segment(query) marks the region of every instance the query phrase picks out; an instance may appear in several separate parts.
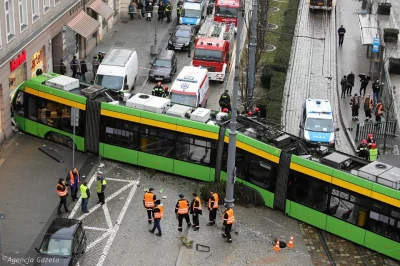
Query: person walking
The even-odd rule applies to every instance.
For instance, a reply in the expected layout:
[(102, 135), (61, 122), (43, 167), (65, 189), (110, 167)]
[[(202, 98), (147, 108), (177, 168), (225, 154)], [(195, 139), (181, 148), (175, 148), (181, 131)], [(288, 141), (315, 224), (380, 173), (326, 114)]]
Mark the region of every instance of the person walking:
[(160, 1), (159, 5), (158, 14), (158, 21), (163, 21), (164, 17), (165, 9), (165, 5), (164, 7), (163, 1)]
[(86, 78), (85, 74), (87, 73), (87, 67), (86, 63), (84, 59), (81, 59), (80, 66), (81, 74), (82, 82), (86, 82)]
[(66, 67), (63, 61), (63, 59), (61, 59), (60, 62), (60, 73), (61, 75), (65, 75), (66, 73)]
[(83, 184), (80, 185), (80, 189), (82, 201), (82, 212), (85, 213), (89, 213), (88, 208), (88, 203), (90, 196), (90, 190), (87, 185), (87, 181), (84, 181)]
[(370, 150), (369, 151), (369, 159), (371, 162), (376, 161), (379, 157), (380, 154), (376, 143), (373, 143), (371, 146)]
[(134, 3), (133, 1), (129, 4), (128, 8), (128, 12), (130, 17), (130, 20), (133, 20), (134, 18)]
[(59, 178), (59, 181), (57, 185), (56, 190), (59, 196), (60, 200), (57, 211), (57, 214), (61, 214), (62, 213), (61, 208), (63, 206), (66, 213), (67, 213), (71, 212), (68, 210), (67, 203), (68, 190), (68, 186), (67, 186), (64, 178)]
[(153, 86), (152, 94), (153, 96), (162, 97), (163, 97), (164, 93), (164, 87), (163, 87), (161, 82), (158, 82), (156, 86), (154, 88)]
[(371, 96), (370, 98), (370, 94), (366, 94), (368, 95), (364, 98), (364, 109), (366, 118), (365, 120), (366, 122), (371, 121), (372, 121), (372, 112), (373, 102)]
[(177, 25), (179, 25), (180, 21), (180, 19), (182, 11), (182, 5), (178, 4), (177, 9)]
[(92, 69), (94, 77), (94, 79), (97, 73), (98, 67), (99, 69), (99, 64), (100, 64), (97, 58), (98, 57), (93, 57), (92, 64)]
[(232, 224), (235, 222), (234, 213), (233, 209), (227, 206), (227, 205), (223, 205), (225, 206), (225, 210), (222, 216), (223, 222), (224, 227), (225, 225), (225, 233), (224, 233), (221, 235), (225, 238), (227, 238), (226, 242), (231, 243), (232, 243), (232, 239), (231, 234)]
[(79, 70), (79, 63), (76, 57), (77, 56), (73, 56), (73, 58), (71, 62), (70, 63), (70, 67), (73, 73), (72, 76), (74, 78), (76, 78), (77, 74)]
[(100, 171), (97, 172), (96, 188), (96, 192), (98, 196), (98, 204), (104, 205), (105, 203), (105, 196), (104, 192), (106, 188), (106, 184), (107, 184), (106, 180), (102, 172)]
[(197, 194), (198, 193), (193, 193), (193, 199), (190, 206), (190, 214), (192, 214), (192, 219), (193, 223), (194, 231), (198, 231), (199, 229), (199, 215), (202, 215), (202, 206), (201, 201)]
[(150, 188), (144, 195), (143, 204), (147, 212), (148, 216), (148, 223), (151, 224), (152, 220), (152, 213), (156, 199), (156, 195), (153, 193), (154, 189), (155, 188)]
[(156, 200), (154, 210), (153, 208), (152, 213), (154, 220), (154, 224), (153, 228), (149, 230), (150, 233), (154, 233), (156, 228), (158, 231), (157, 236), (162, 236), (161, 225), (161, 219), (163, 218), (164, 208), (161, 203), (160, 200)]
[(165, 8), (165, 14), (166, 12), (167, 21), (165, 22), (169, 23), (171, 22), (171, 18), (172, 6), (170, 2), (167, 2), (167, 4)]
[(104, 53), (100, 51), (99, 50), (98, 56), (98, 60), (100, 64), (101, 64), (105, 56), (105, 53)]
[(374, 104), (377, 104), (379, 100), (380, 96), (380, 91), (381, 85), (379, 80), (377, 79), (378, 80), (374, 80), (376, 81), (372, 83), (373, 96), (373, 100)]
[(382, 113), (384, 110), (384, 106), (381, 100), (379, 100), (378, 103), (375, 108), (375, 118), (376, 122), (381, 122), (381, 117)]
[(209, 223), (206, 225), (209, 226), (215, 225), (216, 216), (218, 208), (218, 202), (219, 200), (218, 195), (213, 188), (212, 190), (211, 188), (210, 195), (208, 202), (209, 218)]
[(231, 98), (228, 90), (225, 90), (221, 95), (219, 100), (219, 104), (222, 111), (225, 108), (227, 108), (230, 113), (231, 111)]
[(358, 156), (365, 160), (369, 160), (369, 153), (368, 144), (367, 140), (363, 139), (357, 149), (357, 152)]
[(352, 70), (347, 76), (347, 85), (348, 83), (347, 95), (352, 95), (352, 90), (354, 86), (355, 79), (355, 75), (354, 74)]
[(79, 186), (80, 180), (80, 175), (78, 170), (76, 169), (78, 168), (72, 168), (74, 169), (70, 170), (67, 176), (67, 182), (69, 185), (71, 189), (71, 196), (73, 201), (79, 200), (78, 199), (77, 194)]
[(356, 95), (358, 94), (356, 92), (353, 97), (351, 99), (350, 103), (352, 110), (352, 120), (354, 121), (358, 121), (358, 113), (360, 106), (360, 96)]
[(348, 90), (348, 84), (346, 76), (344, 76), (341, 80), (340, 85), (341, 83), (341, 98), (345, 98), (346, 97), (346, 93)]
[(344, 28), (342, 24), (338, 30), (339, 42), (339, 47), (342, 47), (344, 39), (344, 36), (346, 32), (345, 28)]
[(139, 0), (138, 5), (137, 3), (138, 13), (140, 16), (141, 19), (144, 15), (144, 6), (141, 0)]
[(361, 85), (360, 89), (359, 93), (360, 91), (360, 97), (362, 94), (364, 98), (366, 91), (366, 89), (369, 83), (369, 79), (365, 76), (360, 79)]
[(184, 218), (189, 228), (191, 225), (191, 223), (189, 217), (189, 202), (185, 199), (183, 194), (179, 194), (179, 198), (180, 198), (177, 202), (175, 209), (175, 213), (177, 214), (178, 220), (178, 231), (181, 232), (182, 232), (182, 226), (183, 220)]

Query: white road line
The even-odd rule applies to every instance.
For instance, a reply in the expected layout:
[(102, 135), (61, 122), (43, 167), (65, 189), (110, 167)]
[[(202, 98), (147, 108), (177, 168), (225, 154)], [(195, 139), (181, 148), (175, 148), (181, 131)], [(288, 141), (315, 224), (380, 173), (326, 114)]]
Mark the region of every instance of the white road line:
[[(131, 186), (133, 186), (134, 185), (136, 181), (132, 181), (132, 182), (126, 185), (117, 191), (113, 193), (110, 197), (106, 198), (105, 202), (107, 203), (108, 202)], [(98, 204), (89, 210), (89, 213), (84, 214), (78, 218), (76, 219), (81, 220), (83, 219), (92, 213), (96, 210), (102, 206), (99, 204)]]
[[(78, 210), (81, 206), (81, 200), (82, 202), (81, 196), (78, 200), (78, 201), (75, 205), (72, 211), (68, 217), (68, 218), (72, 219)], [(96, 174), (93, 174), (93, 175), (90, 179), (88, 183), (88, 184), (89, 189), (92, 183), (93, 183), (96, 177)]]
[(97, 265), (98, 266), (102, 266), (110, 249), (112, 244), (119, 229), (119, 227), (122, 221), (136, 190), (139, 183), (139, 181), (138, 180), (133, 182), (134, 186), (133, 186), (131, 191), (120, 214), (116, 224), (105, 246), (102, 254)]
[(95, 240), (88, 245), (86, 251), (88, 251), (103, 240), (104, 239), (109, 236), (115, 231), (113, 230), (109, 230), (109, 231), (105, 233), (100, 237)]
[(109, 180), (113, 181), (124, 182), (129, 182), (127, 183), (134, 181), (134, 180), (121, 179), (111, 178), (106, 178), (107, 182)]
[(103, 205), (103, 209), (107, 224), (110, 229), (112, 228), (112, 223), (109, 211), (107, 205)]
[(107, 232), (111, 229), (104, 228), (92, 227), (88, 226), (84, 226), (85, 229), (87, 230), (102, 231)]

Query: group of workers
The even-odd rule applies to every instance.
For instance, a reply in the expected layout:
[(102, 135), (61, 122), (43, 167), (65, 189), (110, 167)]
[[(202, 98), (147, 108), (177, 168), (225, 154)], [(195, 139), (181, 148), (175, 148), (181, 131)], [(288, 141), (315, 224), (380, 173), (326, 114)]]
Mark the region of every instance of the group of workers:
[(169, 93), (170, 95), (169, 89), (167, 85), (163, 86), (161, 82), (158, 82), (156, 86), (154, 87), (152, 91), (152, 95), (155, 96), (165, 98), (169, 98)]
[(368, 122), (368, 121), (372, 122), (372, 112), (374, 111), (375, 118), (376, 122), (381, 122), (381, 117), (384, 111), (384, 106), (381, 100), (378, 101), (374, 107), (374, 102), (370, 95), (368, 93), (363, 102), (361, 101), (360, 97), (357, 93), (351, 98), (350, 103), (350, 105), (352, 109), (352, 120), (354, 121), (358, 121), (359, 109), (362, 103), (366, 118), (365, 121)]
[[(202, 205), (201, 200), (197, 193), (192, 193), (193, 198), (190, 204), (188, 200), (186, 200), (183, 194), (179, 194), (179, 198), (175, 206), (175, 213), (178, 220), (178, 231), (182, 232), (183, 221), (184, 219), (188, 227), (193, 227), (195, 231), (199, 231), (200, 227), (199, 220), (199, 215), (202, 215)], [(162, 236), (161, 220), (164, 216), (164, 207), (160, 200), (155, 196), (153, 188), (149, 188), (149, 190), (144, 194), (143, 205), (147, 212), (148, 223), (151, 224), (154, 219), (154, 227), (148, 231), (153, 234), (157, 228), (157, 236)], [(231, 231), (232, 225), (235, 221), (233, 209), (224, 204), (225, 210), (222, 216), (223, 224), (225, 227), (225, 231), (222, 235), (228, 243), (232, 243)], [(209, 220), (208, 226), (212, 226), (216, 224), (216, 217), (218, 209), (219, 198), (217, 193), (212, 189), (208, 200)], [(190, 220), (189, 214), (193, 215), (192, 216), (193, 225)]]
[[(70, 212), (67, 205), (67, 199), (69, 191), (67, 190), (69, 186), (71, 190), (71, 197), (73, 201), (78, 200), (78, 188), (82, 199), (81, 208), (83, 213), (89, 213), (88, 208), (88, 202), (91, 195), (90, 193), (90, 189), (88, 186), (88, 182), (86, 181), (81, 182), (81, 178), (79, 172), (77, 168), (73, 168), (68, 174), (66, 179), (60, 177), (56, 189), (60, 199), (60, 202), (57, 210), (57, 214), (62, 214), (61, 208), (64, 207), (65, 212), (68, 213)], [(98, 197), (98, 204), (105, 205), (105, 196), (104, 192), (107, 184), (106, 180), (102, 172), (98, 171), (96, 174), (97, 177), (95, 187)]]
[(377, 160), (380, 154), (376, 143), (373, 137), (373, 134), (369, 134), (367, 140), (366, 139), (362, 140), (360, 144), (357, 149), (358, 156), (364, 159), (372, 162)]

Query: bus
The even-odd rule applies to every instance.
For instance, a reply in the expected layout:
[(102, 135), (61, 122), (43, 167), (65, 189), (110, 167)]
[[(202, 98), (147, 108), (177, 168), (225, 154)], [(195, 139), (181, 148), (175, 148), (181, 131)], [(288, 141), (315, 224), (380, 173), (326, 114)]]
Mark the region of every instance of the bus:
[(215, 4), (214, 17), (214, 21), (219, 22), (221, 22), (229, 24), (234, 24), (235, 26), (235, 32), (237, 32), (238, 21), (238, 17), (240, 0), (217, 0)]
[(312, 12), (315, 10), (324, 10), (330, 12), (332, 11), (334, 7), (333, 0), (310, 0), (309, 3), (309, 11)]
[[(267, 123), (262, 123), (255, 118), (238, 115), (237, 119), (238, 127), (236, 159), (236, 181), (258, 197), (254, 201), (283, 212), (291, 217), (393, 258), (400, 261), (400, 202), (399, 183), (400, 169), (380, 162), (370, 162), (323, 146), (313, 149), (306, 146), (301, 138), (289, 134)], [(85, 88), (80, 84), (66, 82), (65, 78), (73, 79), (52, 73), (46, 73), (30, 79), (20, 85), (12, 101), (12, 114), (22, 132), (71, 145), (71, 107), (79, 109), (76, 149), (109, 159), (158, 170), (206, 182), (215, 182), (226, 180), (229, 136), (227, 128), (229, 121), (218, 121), (219, 113), (206, 109), (191, 112), (186, 108), (175, 108), (173, 116), (166, 111), (160, 113), (157, 105), (147, 103), (151, 97), (139, 96), (135, 105), (127, 104), (131, 98), (118, 99), (108, 90), (95, 85)]]

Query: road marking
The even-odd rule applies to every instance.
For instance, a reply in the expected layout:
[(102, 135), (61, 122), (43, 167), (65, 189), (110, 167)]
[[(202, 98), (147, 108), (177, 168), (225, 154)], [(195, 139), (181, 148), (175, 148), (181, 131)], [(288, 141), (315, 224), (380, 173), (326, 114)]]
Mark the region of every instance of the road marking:
[(108, 178), (105, 180), (109, 181), (108, 180), (121, 182), (125, 182), (129, 183), (133, 181), (133, 180), (120, 179), (112, 178)]
[[(80, 197), (74, 207), (72, 211), (68, 217), (70, 219), (72, 219), (81, 205), (82, 200), (81, 197)], [(97, 173), (93, 174), (88, 183), (88, 187), (90, 188), (90, 187), (94, 181), (96, 177)]]
[(109, 228), (112, 228), (112, 223), (109, 211), (107, 205), (103, 205), (103, 209), (107, 224)]
[(87, 230), (102, 231), (107, 232), (110, 230), (105, 228), (92, 227), (88, 226), (84, 226), (85, 229)]
[(92, 242), (87, 246), (86, 251), (90, 250), (92, 248), (99, 243), (104, 239), (110, 235), (111, 235), (114, 230), (112, 230), (114, 229), (110, 230), (102, 235), (98, 238)]
[(119, 229), (119, 227), (123, 219), (129, 205), (133, 197), (139, 183), (138, 179), (137, 181), (131, 182), (134, 184), (130, 193), (120, 214), (116, 224), (112, 233), (108, 240), (98, 263), (97, 264), (98, 266), (102, 266), (110, 249), (112, 244)]

